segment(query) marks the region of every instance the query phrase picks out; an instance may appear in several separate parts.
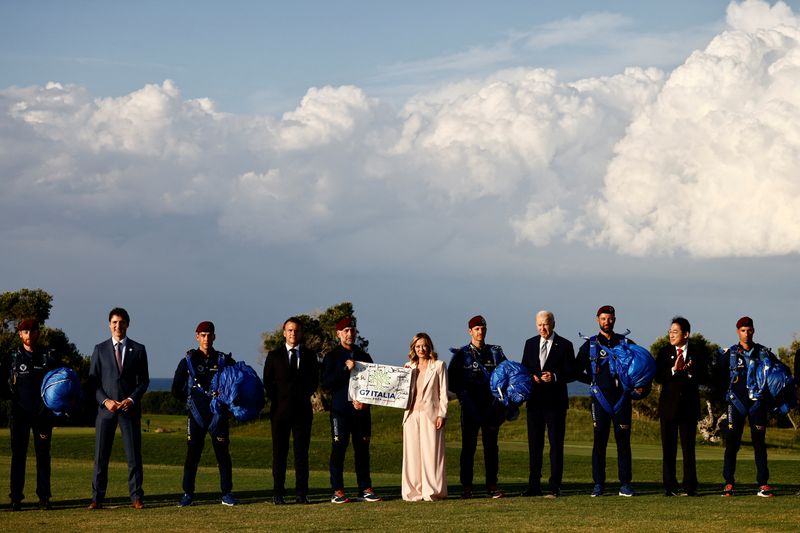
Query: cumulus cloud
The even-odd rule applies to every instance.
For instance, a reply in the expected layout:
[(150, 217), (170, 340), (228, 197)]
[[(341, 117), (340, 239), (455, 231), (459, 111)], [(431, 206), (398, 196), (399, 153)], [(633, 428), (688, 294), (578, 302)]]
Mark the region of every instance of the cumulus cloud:
[(728, 14), (729, 29), (715, 38), (705, 50), (696, 52), (670, 74), (656, 100), (634, 116), (626, 136), (618, 143), (604, 179), (603, 196), (589, 206), (589, 218), (600, 226), (598, 237), (625, 253), (638, 255), (669, 254), (679, 251), (702, 257), (775, 255), (800, 252), (800, 183), (797, 173), (800, 161), (800, 94), (796, 89), (800, 80), (800, 24), (787, 6), (780, 2), (771, 7), (763, 2), (749, 1), (729, 6)]
[[(411, 98), (395, 108), (354, 86), (310, 88), (295, 109), (276, 117), (224, 113), (209, 99), (184, 99), (177, 85), (168, 80), (119, 97), (103, 98), (91, 95), (84, 87), (57, 84), (0, 90), (0, 177), (4, 183), (0, 217), (15, 217), (26, 196), (33, 194), (54, 220), (90, 220), (102, 227), (120, 209), (156, 225), (179, 218), (200, 220), (226, 235), (263, 244), (311, 242), (369, 227), (369, 235), (386, 235), (376, 246), (391, 247), (397, 238), (424, 239), (430, 249), (445, 247), (449, 238), (480, 216), (481, 224), (510, 250), (547, 245), (560, 240), (599, 244), (633, 255), (686, 253), (697, 256), (765, 255), (800, 252), (800, 191), (796, 172), (800, 158), (800, 103), (796, 88), (800, 79), (800, 24), (787, 5), (748, 1), (728, 6), (728, 28), (668, 74), (656, 68), (630, 67), (614, 75), (565, 80), (553, 68), (513, 68), (444, 85)], [(623, 29), (629, 21), (611, 15), (572, 21), (591, 37), (598, 27)], [(555, 46), (565, 35), (559, 25), (526, 46)]]

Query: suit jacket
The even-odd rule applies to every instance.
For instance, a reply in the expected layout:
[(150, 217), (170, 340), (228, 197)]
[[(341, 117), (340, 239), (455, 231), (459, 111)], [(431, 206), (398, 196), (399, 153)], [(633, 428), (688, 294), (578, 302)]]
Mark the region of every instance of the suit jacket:
[(415, 370), (412, 379), (411, 397), (414, 398), (414, 405), (410, 405), (404, 412), (403, 423), (407, 420), (413, 409), (421, 407), (423, 412), (431, 422), (435, 424), (437, 417), (446, 418), (448, 407), (448, 379), (445, 363), (440, 360), (430, 361), (424, 379), (421, 392), (416, 390), (417, 367), (416, 363), (407, 363), (406, 366)]
[(671, 370), (677, 357), (676, 347), (668, 344), (659, 351), (656, 358), (656, 370), (655, 381), (663, 385), (659, 399), (659, 417), (670, 421), (683, 415), (695, 420), (699, 419), (700, 407), (699, 385), (707, 383), (708, 379), (708, 354), (702, 346), (689, 342), (687, 352), (689, 358), (692, 363), (691, 371), (678, 372), (673, 375)]
[(96, 399), (101, 409), (105, 409), (103, 402), (107, 399), (119, 401), (129, 398), (133, 399), (135, 412), (140, 414), (139, 408), (141, 400), (149, 385), (149, 375), (147, 357), (145, 346), (128, 338), (126, 342), (122, 371), (118, 371), (114, 350), (113, 341), (109, 339), (95, 346), (91, 359), (89, 374), (96, 384)]
[(540, 376), (543, 371), (554, 373), (556, 380), (549, 383), (533, 383), (531, 395), (527, 403), (528, 409), (557, 410), (568, 410), (568, 397), (567, 384), (572, 381), (575, 363), (574, 347), (570, 341), (558, 335), (553, 332), (553, 343), (543, 368), (541, 368), (539, 357), (541, 336), (537, 335), (527, 340), (524, 347), (522, 363), (532, 375)]
[(277, 349), (269, 352), (265, 361), (263, 372), (263, 381), (267, 398), (271, 399), (270, 414), (272, 419), (288, 419), (294, 416), (310, 416), (312, 412), (310, 398), (317, 390), (319, 383), (319, 370), (318, 355), (303, 345), (299, 347), (299, 362), (298, 369), (293, 372), (289, 369), (290, 356), (287, 348), (283, 345)]

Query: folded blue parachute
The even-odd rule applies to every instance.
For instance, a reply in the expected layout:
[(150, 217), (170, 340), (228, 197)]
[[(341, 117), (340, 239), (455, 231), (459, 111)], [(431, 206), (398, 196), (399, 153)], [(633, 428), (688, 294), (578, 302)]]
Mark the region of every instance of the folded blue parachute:
[(755, 366), (756, 390), (768, 392), (772, 399), (772, 410), (776, 413), (785, 415), (797, 405), (796, 390), (796, 384), (788, 367), (770, 353), (765, 350)]
[(227, 410), (240, 422), (250, 421), (256, 418), (265, 405), (264, 390), (262, 382), (255, 370), (243, 361), (239, 361), (234, 364), (222, 367), (212, 380), (210, 389), (215, 393), (211, 401), (211, 410), (217, 414), (222, 414)]
[(649, 389), (656, 372), (656, 363), (649, 351), (638, 345), (624, 341), (609, 349), (613, 356), (612, 361), (615, 367), (611, 371), (616, 373), (623, 388), (627, 391), (631, 391), (631, 398), (638, 399), (634, 389), (640, 388)]
[(529, 371), (521, 364), (515, 361), (507, 360), (503, 360), (495, 369), (492, 373), (490, 379), (490, 386), (493, 395), (507, 407), (519, 406), (531, 396), (532, 382)]
[(76, 414), (80, 408), (82, 393), (80, 380), (78, 375), (73, 369), (66, 367), (61, 367), (53, 370), (47, 373), (44, 378), (41, 387), (41, 395), (44, 405), (58, 416), (68, 416)]

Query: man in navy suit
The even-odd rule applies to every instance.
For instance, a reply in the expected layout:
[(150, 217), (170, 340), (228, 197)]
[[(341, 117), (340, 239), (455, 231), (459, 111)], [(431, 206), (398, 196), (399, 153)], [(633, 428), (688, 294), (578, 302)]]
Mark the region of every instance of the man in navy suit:
[(96, 385), (96, 398), (98, 405), (98, 413), (96, 419), (96, 441), (92, 499), (89, 509), (97, 509), (103, 506), (108, 480), (108, 465), (116, 429), (119, 424), (128, 465), (128, 474), (130, 498), (135, 509), (143, 508), (143, 492), (142, 487), (143, 475), (141, 449), (141, 399), (150, 384), (146, 351), (145, 346), (126, 337), (130, 320), (127, 310), (115, 307), (109, 314), (109, 326), (112, 338), (95, 346), (91, 359), (89, 375)]
[(267, 396), (271, 402), (270, 412), (273, 447), (273, 460), (272, 471), (274, 486), (273, 504), (280, 505), (285, 503), (285, 483), (290, 434), (293, 435), (293, 442), (295, 477), (296, 503), (308, 504), (309, 451), (313, 414), (311, 397), (317, 390), (319, 382), (319, 366), (317, 353), (301, 344), (302, 338), (302, 326), (298, 318), (292, 317), (285, 321), (283, 328), (285, 344), (268, 353), (263, 370), (263, 381)]
[(550, 477), (547, 497), (559, 497), (563, 471), (563, 452), (568, 404), (567, 384), (571, 380), (575, 358), (572, 342), (554, 333), (555, 319), (551, 311), (541, 310), (536, 315), (536, 323), (539, 334), (527, 340), (524, 347), (522, 363), (530, 372), (533, 382), (531, 396), (527, 402), (527, 421), (530, 469), (528, 489), (523, 492), (523, 496), (542, 496), (540, 481), (542, 472), (545, 427), (547, 432), (550, 449)]

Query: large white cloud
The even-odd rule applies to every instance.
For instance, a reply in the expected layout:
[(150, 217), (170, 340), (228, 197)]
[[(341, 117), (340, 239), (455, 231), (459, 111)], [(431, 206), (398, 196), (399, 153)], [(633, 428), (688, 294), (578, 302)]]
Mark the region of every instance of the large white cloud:
[(625, 138), (618, 143), (605, 180), (602, 197), (590, 207), (590, 220), (600, 226), (599, 237), (623, 252), (639, 255), (670, 254), (679, 251), (702, 257), (776, 255), (800, 251), (800, 143), (800, 25), (787, 6), (781, 3), (771, 7), (762, 2), (752, 1), (731, 5), (728, 11), (729, 30), (716, 37), (705, 50), (696, 52), (672, 72), (656, 100), (635, 117)]
[(800, 103), (796, 89), (800, 76), (800, 24), (787, 5), (750, 1), (729, 5), (727, 30), (669, 74), (653, 68), (631, 67), (616, 75), (565, 81), (552, 69), (517, 68), (455, 83), (412, 97), (398, 110), (353, 86), (310, 88), (297, 107), (279, 117), (235, 115), (219, 111), (209, 99), (185, 99), (170, 80), (116, 98), (95, 98), (85, 88), (55, 84), (0, 90), (0, 176), (4, 191), (0, 205), (7, 218), (32, 194), (54, 220), (92, 219), (100, 224), (119, 209), (155, 222), (190, 216), (232, 236), (262, 243), (294, 243), (350, 234), (366, 226), (389, 248), (400, 234), (438, 243), (477, 218), (505, 244), (544, 246), (561, 239), (605, 244), (625, 253), (642, 255), (684, 252), (698, 256), (783, 254), (800, 251), (800, 192), (796, 175), (800, 158)]

